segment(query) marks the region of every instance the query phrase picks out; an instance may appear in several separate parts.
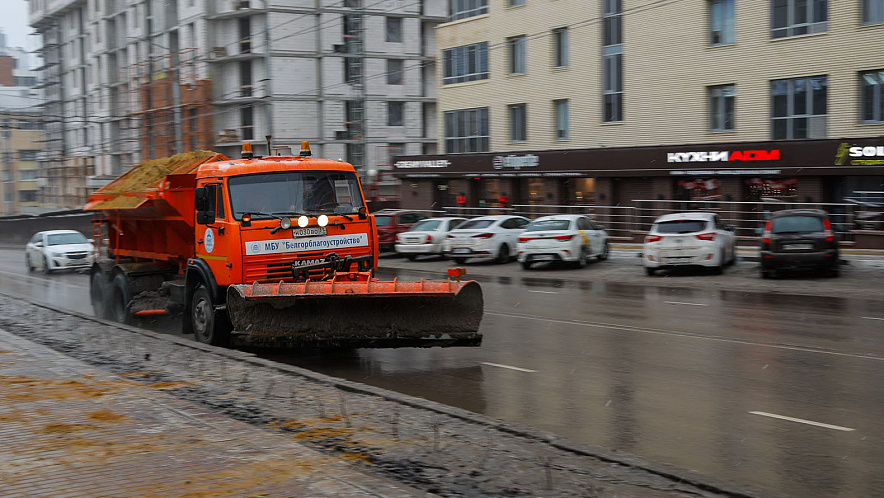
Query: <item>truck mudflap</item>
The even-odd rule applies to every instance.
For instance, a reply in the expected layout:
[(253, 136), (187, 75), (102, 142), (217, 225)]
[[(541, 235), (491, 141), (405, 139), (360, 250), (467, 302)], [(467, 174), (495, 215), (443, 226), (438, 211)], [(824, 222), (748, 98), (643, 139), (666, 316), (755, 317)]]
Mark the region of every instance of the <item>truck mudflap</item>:
[(283, 282), (259, 282), (229, 286), (227, 292), (227, 310), (233, 326), (233, 339), (240, 343), (258, 346), (369, 348), (479, 346), (483, 337), (478, 331), (483, 314), (483, 293), (477, 282), (459, 280), (421, 281), (377, 280), (366, 272), (337, 273), (328, 280), (293, 283)]

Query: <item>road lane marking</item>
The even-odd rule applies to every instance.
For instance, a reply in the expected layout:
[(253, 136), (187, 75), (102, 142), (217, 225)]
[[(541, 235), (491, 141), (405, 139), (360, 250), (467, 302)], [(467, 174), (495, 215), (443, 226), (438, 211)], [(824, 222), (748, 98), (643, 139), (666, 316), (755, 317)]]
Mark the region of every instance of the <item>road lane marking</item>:
[(789, 346), (777, 344), (710, 336), (696, 333), (656, 329), (635, 326), (598, 322), (556, 319), (516, 313), (485, 311), (486, 315), (542, 321), (564, 324), (641, 333), (699, 339), (735, 344), (755, 346), (777, 349), (806, 352), (836, 356), (884, 361), (884, 357), (824, 350), (800, 346)]
[(668, 304), (681, 305), (702, 306), (708, 306), (708, 304), (700, 303), (679, 302), (675, 301), (666, 301), (663, 303)]
[(880, 320), (884, 321), (884, 318), (876, 317), (868, 317), (864, 316), (860, 318), (872, 320)]
[(527, 292), (537, 293), (552, 294), (558, 294), (558, 292), (550, 291), (529, 290), (528, 290)]
[(0, 274), (10, 275), (12, 277), (25, 282), (31, 282), (50, 283), (54, 285), (69, 287), (75, 289), (82, 290), (83, 286), (69, 283), (65, 281), (49, 278), (41, 278), (0, 270)]
[(496, 367), (514, 370), (523, 372), (532, 373), (536, 373), (538, 370), (534, 370), (517, 367), (506, 365), (487, 362), (480, 362), (481, 364)]
[(854, 431), (855, 429), (851, 428), (818, 422), (775, 414), (758, 411), (749, 411), (750, 414), (758, 415), (778, 419), (810, 425), (825, 428), (842, 431)]

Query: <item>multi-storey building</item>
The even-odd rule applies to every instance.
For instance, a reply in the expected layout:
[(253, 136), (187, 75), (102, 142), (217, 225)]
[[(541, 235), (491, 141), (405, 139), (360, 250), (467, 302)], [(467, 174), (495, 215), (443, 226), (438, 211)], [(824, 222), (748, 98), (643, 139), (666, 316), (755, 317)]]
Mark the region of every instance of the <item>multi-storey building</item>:
[(439, 92), (439, 154), (401, 157), (396, 164), (396, 175), (402, 179), (403, 207), (452, 206), (455, 195), (465, 192), (469, 206), (493, 206), (503, 192), (511, 204), (580, 205), (628, 205), (635, 199), (712, 199), (747, 201), (769, 198), (799, 202), (839, 201), (855, 191), (884, 189), (884, 0), (807, 1), (787, 0), (707, 0), (691, 2), (658, 2), (647, 0), (449, 0), (449, 22), (436, 27), (440, 61)]
[(41, 212), (38, 196), (39, 188), (38, 181), (39, 171), (37, 159), (43, 145), (41, 126), (41, 115), (39, 106), (41, 102), (40, 92), (32, 88), (16, 86), (10, 87), (0, 85), (0, 175), (2, 175), (0, 186), (0, 215), (35, 214)]
[(43, 35), (44, 47), (48, 149), (45, 156), (49, 195), (60, 207), (82, 205), (89, 191), (140, 160), (200, 148), (237, 156), (244, 141), (253, 142), (257, 154), (266, 154), (265, 136), (272, 135), (274, 144), (298, 146), (302, 140), (311, 140), (314, 154), (352, 161), (372, 184), (389, 189), (396, 181), (387, 175), (393, 155), (435, 152), (435, 82), (433, 26), (445, 19), (442, 1), (404, 4), (387, 1), (356, 0), (312, 2), (301, 0), (30, 0), (30, 23)]

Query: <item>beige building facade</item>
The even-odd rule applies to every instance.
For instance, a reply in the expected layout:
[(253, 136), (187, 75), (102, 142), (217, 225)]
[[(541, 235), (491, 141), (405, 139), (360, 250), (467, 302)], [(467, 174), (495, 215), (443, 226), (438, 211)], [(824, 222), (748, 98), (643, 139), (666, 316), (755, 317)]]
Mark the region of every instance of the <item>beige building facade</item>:
[[(698, 197), (739, 201), (757, 200), (760, 192), (794, 202), (839, 202), (859, 190), (884, 190), (884, 155), (876, 155), (884, 141), (884, 3), (879, 0), (812, 1), (780, 0), (709, 0), (686, 2), (655, 2), (648, 0), (450, 0), (449, 21), (436, 28), (439, 51), (439, 149), (444, 155), (401, 157), (396, 172), (403, 180), (403, 204), (451, 204), (455, 194), (465, 192), (470, 206), (493, 205), (505, 193), (510, 204), (627, 204), (634, 199), (674, 199)], [(860, 155), (839, 159), (840, 151), (856, 152)]]

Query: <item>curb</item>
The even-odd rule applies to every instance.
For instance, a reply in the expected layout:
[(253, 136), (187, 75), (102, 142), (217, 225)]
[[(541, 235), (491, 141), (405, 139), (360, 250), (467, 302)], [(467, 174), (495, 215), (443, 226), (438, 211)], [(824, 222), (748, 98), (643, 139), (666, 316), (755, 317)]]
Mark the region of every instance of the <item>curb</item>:
[[(329, 376), (298, 367), (263, 359), (252, 353), (208, 345), (187, 339), (151, 331), (90, 316), (77, 312), (16, 296), (0, 291), (0, 296), (27, 303), (42, 308), (104, 325), (188, 348), (210, 353), (246, 363), (298, 376), (348, 392), (368, 395), (414, 408), (444, 415), (520, 437), (544, 443), (560, 450), (648, 472), (670, 480), (689, 484), (703, 490), (732, 497), (745, 498), (761, 496), (761, 491), (747, 491), (732, 483), (712, 477), (693, 474), (689, 470), (667, 464), (651, 463), (633, 455), (629, 455), (587, 444), (574, 442), (550, 433), (519, 424), (506, 422), (436, 402)], [(766, 490), (764, 496), (775, 496)]]

